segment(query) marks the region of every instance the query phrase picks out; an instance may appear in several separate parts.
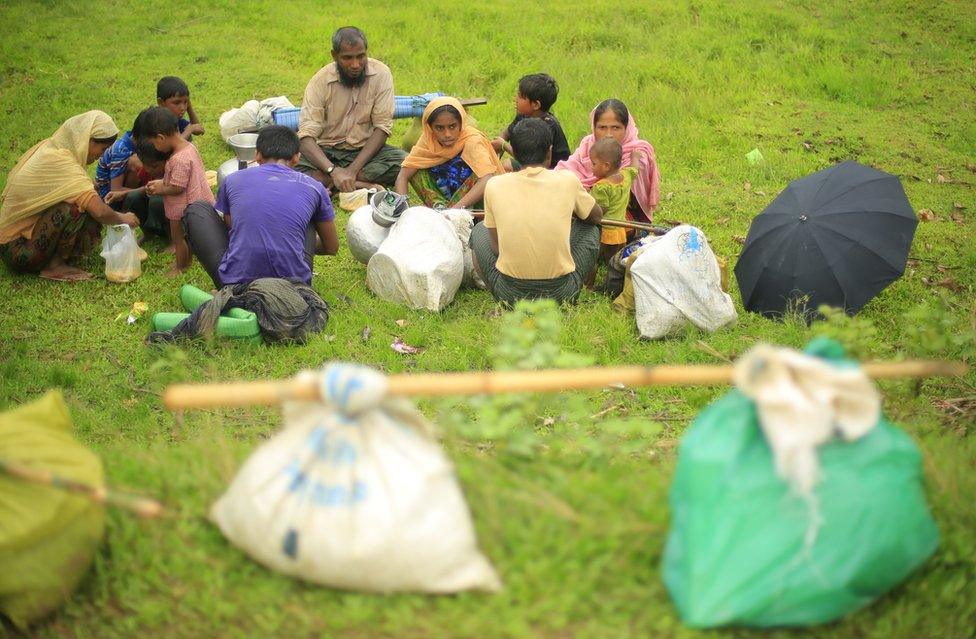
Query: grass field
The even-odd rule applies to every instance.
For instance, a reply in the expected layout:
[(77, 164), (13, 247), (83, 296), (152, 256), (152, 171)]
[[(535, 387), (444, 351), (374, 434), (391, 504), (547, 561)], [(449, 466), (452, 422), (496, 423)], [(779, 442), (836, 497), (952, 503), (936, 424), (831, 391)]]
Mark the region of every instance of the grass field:
[[(406, 1), (365, 3), (263, 2), (3, 2), (0, 11), (0, 185), (19, 155), (76, 112), (102, 108), (126, 130), (140, 109), (153, 103), (156, 78), (173, 73), (186, 79), (207, 133), (196, 140), (209, 169), (232, 156), (218, 134), (218, 116), (248, 99), (285, 95), (298, 104), (308, 78), (328, 59), (328, 37), (337, 26), (359, 24), (370, 37), (370, 53), (392, 67), (398, 95), (438, 90), (465, 97), (488, 96), (490, 103), (471, 112), (492, 136), (510, 121), (515, 84), (522, 74), (545, 70), (558, 79), (562, 90), (555, 109), (573, 146), (588, 132), (588, 110), (605, 97), (620, 97), (631, 107), (643, 137), (654, 143), (663, 178), (660, 217), (702, 227), (717, 253), (735, 259), (750, 221), (789, 181), (848, 158), (900, 175), (914, 209), (931, 209), (936, 219), (919, 224), (909, 270), (851, 321), (777, 323), (744, 313), (734, 329), (649, 343), (637, 341), (633, 319), (614, 314), (606, 300), (588, 293), (564, 313), (561, 347), (601, 363), (715, 363), (763, 340), (798, 347), (818, 333), (839, 336), (860, 358), (973, 357), (976, 328), (976, 6), (971, 2), (844, 1), (692, 2), (423, 3)], [(682, 626), (661, 582), (659, 564), (668, 525), (667, 493), (678, 441), (690, 418), (723, 391), (667, 388), (630, 394), (608, 391), (548, 401), (521, 426), (541, 442), (529, 456), (499, 442), (491, 446), (448, 432), (445, 441), (472, 508), (481, 545), (506, 582), (501, 594), (436, 597), (341, 593), (271, 574), (230, 546), (204, 516), (243, 458), (279, 425), (270, 409), (201, 411), (178, 421), (161, 406), (159, 394), (172, 381), (283, 377), (330, 359), (355, 360), (390, 372), (486, 369), (502, 320), (487, 293), (463, 291), (441, 315), (409, 311), (375, 299), (364, 286), (365, 269), (343, 248), (335, 258), (317, 258), (314, 284), (334, 310), (325, 332), (303, 347), (256, 348), (216, 342), (156, 350), (144, 346), (148, 316), (131, 327), (116, 317), (139, 299), (156, 311), (177, 310), (180, 284), (210, 285), (199, 264), (175, 281), (162, 275), (170, 261), (152, 244), (144, 276), (124, 286), (97, 280), (67, 286), (0, 272), (0, 408), (28, 401), (52, 386), (64, 389), (80, 439), (103, 457), (110, 481), (160, 496), (179, 516), (150, 524), (112, 511), (106, 541), (89, 576), (59, 614), (36, 628), (37, 637), (780, 637), (972, 637), (976, 628), (976, 378), (883, 382), (886, 413), (914, 437), (923, 452), (930, 503), (943, 537), (941, 548), (910, 580), (880, 601), (835, 624), (802, 632), (739, 630), (701, 634)], [(388, 347), (394, 335), (427, 350), (404, 357)], [(427, 413), (468, 415), (463, 404), (426, 403)], [(620, 419), (629, 425), (618, 437), (596, 435)], [(744, 154), (759, 147), (766, 162), (750, 167)], [(397, 143), (407, 124), (399, 120), (392, 140)]]

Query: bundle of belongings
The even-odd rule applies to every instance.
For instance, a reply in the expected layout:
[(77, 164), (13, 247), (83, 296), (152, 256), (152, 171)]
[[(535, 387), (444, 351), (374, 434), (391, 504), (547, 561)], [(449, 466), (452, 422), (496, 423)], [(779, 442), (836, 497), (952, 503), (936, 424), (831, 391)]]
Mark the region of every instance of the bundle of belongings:
[(461, 209), (437, 210), (421, 206), (408, 207), (406, 197), (389, 191), (381, 191), (371, 196), (370, 204), (353, 211), (346, 226), (346, 237), (351, 252), (357, 260), (367, 265), (367, 285), (373, 293), (382, 299), (417, 309), (441, 310), (451, 302), (460, 287), (485, 287), (474, 271), (471, 251), (468, 243), (474, 219), (468, 211)]
[[(274, 124), (285, 126), (295, 131), (299, 128), (301, 108), (294, 106), (284, 95), (262, 100), (248, 100), (241, 107), (224, 112), (219, 119), (221, 134), (225, 141), (233, 135), (243, 132), (252, 132), (269, 125)], [(408, 96), (395, 96), (393, 118), (420, 118), (430, 100), (443, 96), (440, 91)], [(417, 133), (410, 145), (416, 142)], [(409, 132), (407, 137), (413, 136)]]
[(479, 550), (467, 505), (451, 466), (434, 437), (433, 428), (407, 400), (387, 396), (387, 377), (374, 370), (352, 364), (330, 364), (320, 373), (306, 372), (320, 388), (321, 402), (290, 402), (284, 406), (284, 427), (245, 461), (223, 496), (213, 506), (209, 515), (229, 541), (259, 562), (278, 572), (330, 587), (376, 592), (407, 591), (444, 594), (473, 589), (496, 591), (502, 586), (491, 564)]
[(305, 343), (310, 333), (317, 333), (323, 330), (329, 318), (329, 306), (312, 287), (302, 282), (278, 278), (260, 278), (251, 282), (224, 286), (213, 296), (192, 287), (184, 287), (181, 293), (184, 305), (193, 312), (189, 314), (158, 314), (153, 317), (153, 331), (146, 340), (151, 343), (170, 341), (182, 337), (211, 337), (215, 334), (251, 342), (290, 342)]
[(614, 305), (618, 310), (635, 312), (636, 324), (642, 338), (657, 339), (679, 332), (689, 323), (710, 333), (734, 323), (738, 317), (731, 298), (726, 292), (722, 264), (713, 253), (705, 236), (700, 229), (689, 225), (679, 225), (660, 237), (648, 236), (628, 245), (611, 258), (604, 290), (615, 298)]
[(252, 132), (275, 123), (274, 113), (278, 110), (294, 109), (294, 106), (284, 95), (260, 100), (250, 100), (246, 102), (239, 108), (232, 109), (220, 115), (219, 124), (221, 135), (225, 142), (234, 135), (244, 132)]
[(845, 358), (842, 346), (823, 337), (807, 346), (806, 354), (765, 345), (756, 346), (737, 361), (733, 378), (737, 387), (700, 413), (683, 438), (670, 494), (672, 522), (662, 563), (663, 579), (685, 623), (700, 629), (726, 625), (764, 626), (804, 626), (829, 622), (867, 605), (901, 582), (935, 551), (939, 535), (925, 501), (920, 454), (910, 438), (881, 415), (880, 394), (861, 368)]
[[(54, 486), (31, 483), (0, 472), (0, 613), (21, 629), (55, 610), (75, 589), (91, 565), (103, 535), (105, 520), (104, 505)], [(0, 414), (0, 465), (13, 464), (54, 474), (58, 477), (95, 486), (103, 486), (103, 468), (99, 458), (73, 438), (69, 413), (60, 392), (52, 391), (35, 401)]]

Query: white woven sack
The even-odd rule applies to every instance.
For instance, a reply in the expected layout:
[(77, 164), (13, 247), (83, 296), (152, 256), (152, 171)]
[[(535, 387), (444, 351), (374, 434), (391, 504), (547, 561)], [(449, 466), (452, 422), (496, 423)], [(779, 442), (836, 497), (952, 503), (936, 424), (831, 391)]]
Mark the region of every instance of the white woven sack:
[(735, 322), (737, 315), (730, 296), (722, 291), (719, 266), (704, 234), (694, 226), (680, 225), (649, 245), (638, 256), (631, 267), (634, 289), (636, 322), (641, 337), (652, 339), (661, 338), (678, 331), (689, 322), (704, 330), (711, 332)]
[(372, 214), (372, 208), (368, 203), (356, 209), (350, 216), (346, 226), (346, 238), (350, 251), (355, 259), (363, 264), (367, 264), (389, 234), (390, 228), (381, 226), (374, 221)]
[(440, 311), (452, 301), (462, 281), (464, 266), (461, 244), (452, 225), (442, 214), (427, 207), (412, 207), (404, 211), (385, 240), (367, 264), (367, 285), (379, 298), (415, 309), (425, 308), (434, 311)]
[(447, 209), (442, 212), (452, 225), (462, 246), (463, 265), (462, 288), (471, 288), (486, 289), (486, 285), (474, 269), (472, 251), (469, 244), (470, 236), (474, 223), (474, 219), (471, 213), (465, 209)]
[(272, 570), (312, 582), (337, 588), (381, 592), (408, 591), (432, 593), (452, 593), (472, 589), (495, 591), (502, 585), (490, 563), (479, 551), (467, 505), (450, 465), (431, 433), (432, 428), (407, 400), (385, 398), (385, 376), (364, 367), (342, 364), (329, 366), (323, 376), (331, 403), (292, 403), (285, 406), (285, 428), (250, 455), (225, 493), (213, 506), (210, 516), (230, 542)]

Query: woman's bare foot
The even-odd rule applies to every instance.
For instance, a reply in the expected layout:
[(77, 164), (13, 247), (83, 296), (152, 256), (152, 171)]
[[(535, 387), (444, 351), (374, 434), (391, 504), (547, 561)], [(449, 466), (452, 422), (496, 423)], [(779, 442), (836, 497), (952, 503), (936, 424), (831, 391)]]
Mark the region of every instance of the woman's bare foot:
[(168, 277), (176, 277), (181, 275), (187, 270), (179, 267), (174, 264), (171, 268), (166, 271), (165, 275)]
[(162, 253), (167, 254), (175, 254), (175, 245), (171, 244), (164, 249), (163, 249)]
[(67, 282), (82, 281), (92, 279), (93, 275), (89, 272), (69, 265), (59, 258), (53, 258), (46, 268), (40, 271), (39, 277), (55, 281), (63, 281)]

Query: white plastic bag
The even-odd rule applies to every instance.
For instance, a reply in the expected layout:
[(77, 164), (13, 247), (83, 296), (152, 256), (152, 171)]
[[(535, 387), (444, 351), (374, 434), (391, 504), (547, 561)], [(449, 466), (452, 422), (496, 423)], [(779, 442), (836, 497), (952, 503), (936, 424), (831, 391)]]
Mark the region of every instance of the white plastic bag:
[(404, 591), (451, 593), (470, 589), (497, 590), (501, 584), (489, 561), (479, 551), (468, 509), (450, 464), (431, 434), (432, 428), (407, 400), (385, 397), (386, 378), (372, 369), (348, 364), (332, 364), (324, 370), (321, 385), (326, 403), (292, 403), (285, 406), (285, 428), (249, 456), (226, 492), (213, 506), (210, 517), (232, 543), (261, 563), (285, 574), (336, 588), (383, 592)]
[(225, 142), (233, 135), (243, 132), (251, 132), (274, 123), (273, 112), (278, 109), (295, 107), (284, 95), (260, 100), (248, 100), (239, 108), (230, 109), (220, 115), (219, 124), (221, 135)]
[(106, 226), (106, 233), (103, 239), (102, 250), (100, 254), (105, 260), (105, 275), (107, 280), (122, 283), (134, 280), (141, 275), (141, 267), (140, 254), (145, 254), (138, 245), (132, 228), (124, 224)]
[(339, 207), (347, 211), (353, 212), (370, 203), (370, 197), (377, 191), (374, 189), (360, 188), (350, 192), (339, 192)]
[(219, 124), (221, 135), (225, 142), (232, 136), (243, 131), (253, 131), (257, 126), (257, 121), (260, 104), (257, 100), (249, 100), (239, 108), (232, 109), (221, 114), (219, 120)]
[(452, 301), (461, 283), (464, 269), (462, 247), (452, 225), (441, 213), (425, 207), (412, 207), (404, 211), (385, 240), (367, 264), (367, 286), (380, 298), (416, 309), (426, 308), (433, 311), (440, 311)]
[(636, 323), (641, 337), (655, 339), (676, 332), (689, 322), (704, 330), (711, 332), (734, 322), (737, 316), (730, 296), (721, 290), (721, 279), (719, 266), (704, 234), (696, 227), (680, 225), (646, 247), (636, 259), (630, 268), (634, 286)]
[(274, 111), (280, 109), (289, 109), (295, 107), (288, 98), (282, 95), (261, 100), (258, 107), (255, 119), (257, 128), (263, 128), (274, 124)]
[(463, 265), (463, 274), (461, 288), (471, 288), (486, 289), (486, 285), (474, 269), (472, 251), (469, 245), (470, 236), (474, 223), (474, 218), (468, 210), (462, 209), (450, 209), (441, 211), (454, 228), (462, 247)]
[(350, 216), (346, 226), (346, 235), (347, 243), (354, 258), (366, 265), (390, 233), (391, 228), (381, 226), (374, 221), (372, 214), (372, 206), (367, 204), (356, 209)]

